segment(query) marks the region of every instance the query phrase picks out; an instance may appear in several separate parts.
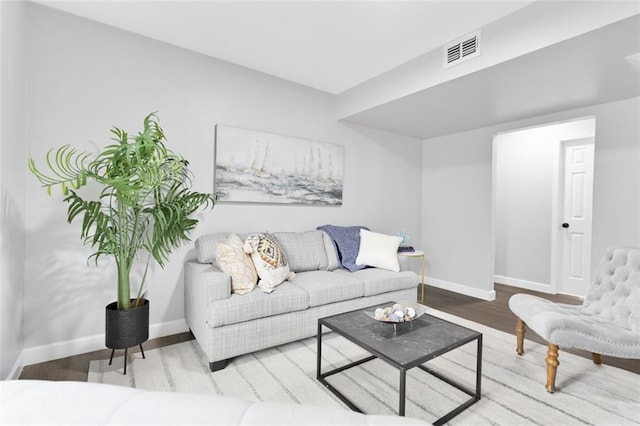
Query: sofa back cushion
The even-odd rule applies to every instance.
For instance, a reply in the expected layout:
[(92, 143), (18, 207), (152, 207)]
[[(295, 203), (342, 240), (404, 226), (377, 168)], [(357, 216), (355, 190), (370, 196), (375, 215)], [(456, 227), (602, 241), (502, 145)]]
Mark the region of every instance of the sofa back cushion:
[(328, 262), (328, 270), (333, 271), (340, 268), (341, 264), (339, 256), (335, 245), (333, 241), (329, 235), (325, 231), (320, 231), (322, 234), (324, 244)]
[[(290, 268), (294, 272), (300, 272), (312, 270), (327, 270), (332, 271), (340, 267), (340, 261), (334, 243), (325, 232), (317, 230), (302, 232), (275, 232), (274, 235), (286, 255)], [(232, 234), (228, 232), (202, 235), (195, 241), (198, 263), (211, 263), (217, 266), (216, 259), (217, 244), (226, 240)], [(244, 241), (250, 233), (236, 233)]]
[(314, 231), (296, 232), (278, 232), (274, 233), (275, 237), (286, 256), (291, 271), (296, 272), (300, 272), (320, 270), (329, 270), (329, 264), (322, 231), (312, 230)]

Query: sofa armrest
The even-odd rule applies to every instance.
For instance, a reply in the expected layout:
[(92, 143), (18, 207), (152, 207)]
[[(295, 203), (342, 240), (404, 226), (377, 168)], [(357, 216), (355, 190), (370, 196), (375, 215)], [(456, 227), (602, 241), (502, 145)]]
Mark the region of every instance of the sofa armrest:
[(190, 261), (186, 263), (185, 278), (185, 286), (187, 292), (191, 291), (196, 292), (200, 296), (199, 300), (206, 300), (207, 305), (215, 301), (229, 298), (231, 295), (231, 280), (230, 276), (211, 264), (204, 264), (194, 261)]
[(211, 264), (198, 263), (197, 261), (188, 261), (185, 266), (185, 319), (190, 329), (197, 338), (201, 338), (205, 330), (208, 307), (215, 301), (227, 299), (231, 296), (231, 277)]

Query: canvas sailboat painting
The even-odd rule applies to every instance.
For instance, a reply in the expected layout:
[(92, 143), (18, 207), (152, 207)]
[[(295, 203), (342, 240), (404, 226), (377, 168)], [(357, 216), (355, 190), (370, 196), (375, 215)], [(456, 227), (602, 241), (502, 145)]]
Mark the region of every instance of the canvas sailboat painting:
[(216, 125), (215, 138), (215, 183), (216, 193), (220, 202), (241, 202), (328, 205), (342, 205), (344, 154), (343, 146), (222, 125)]

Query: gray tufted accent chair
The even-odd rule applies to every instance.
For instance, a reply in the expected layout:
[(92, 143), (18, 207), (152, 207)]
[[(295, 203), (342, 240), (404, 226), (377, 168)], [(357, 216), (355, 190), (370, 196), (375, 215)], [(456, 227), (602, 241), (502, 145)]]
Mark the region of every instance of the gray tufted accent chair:
[(620, 248), (609, 248), (601, 261), (587, 295), (582, 305), (571, 305), (555, 303), (532, 295), (520, 294), (513, 295), (509, 301), (509, 307), (518, 318), (516, 329), (518, 355), (522, 355), (525, 329), (526, 324), (549, 343), (546, 360), (547, 368), (547, 391), (553, 393), (555, 389), (555, 380), (558, 363), (558, 347), (569, 347), (585, 350), (592, 353), (594, 363), (601, 364), (600, 354), (616, 357), (640, 359), (640, 249)]

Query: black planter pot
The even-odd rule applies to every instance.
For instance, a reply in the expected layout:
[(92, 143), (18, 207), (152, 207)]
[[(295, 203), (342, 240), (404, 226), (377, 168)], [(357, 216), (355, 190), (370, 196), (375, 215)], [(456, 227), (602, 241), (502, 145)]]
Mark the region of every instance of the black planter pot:
[(117, 310), (117, 302), (110, 303), (105, 309), (106, 316), (105, 325), (105, 343), (106, 347), (112, 349), (111, 357), (109, 365), (111, 365), (115, 349), (125, 349), (124, 370), (124, 374), (126, 374), (127, 362), (127, 349), (139, 345), (142, 353), (143, 358), (145, 358), (142, 343), (148, 340), (149, 322), (149, 301), (145, 299), (143, 305), (133, 308), (125, 310)]
[(132, 309), (122, 310), (117, 310), (117, 302), (113, 302), (106, 306), (106, 318), (105, 343), (107, 348), (116, 349), (123, 349), (136, 346), (148, 340), (149, 320), (149, 301), (145, 300), (143, 305)]

